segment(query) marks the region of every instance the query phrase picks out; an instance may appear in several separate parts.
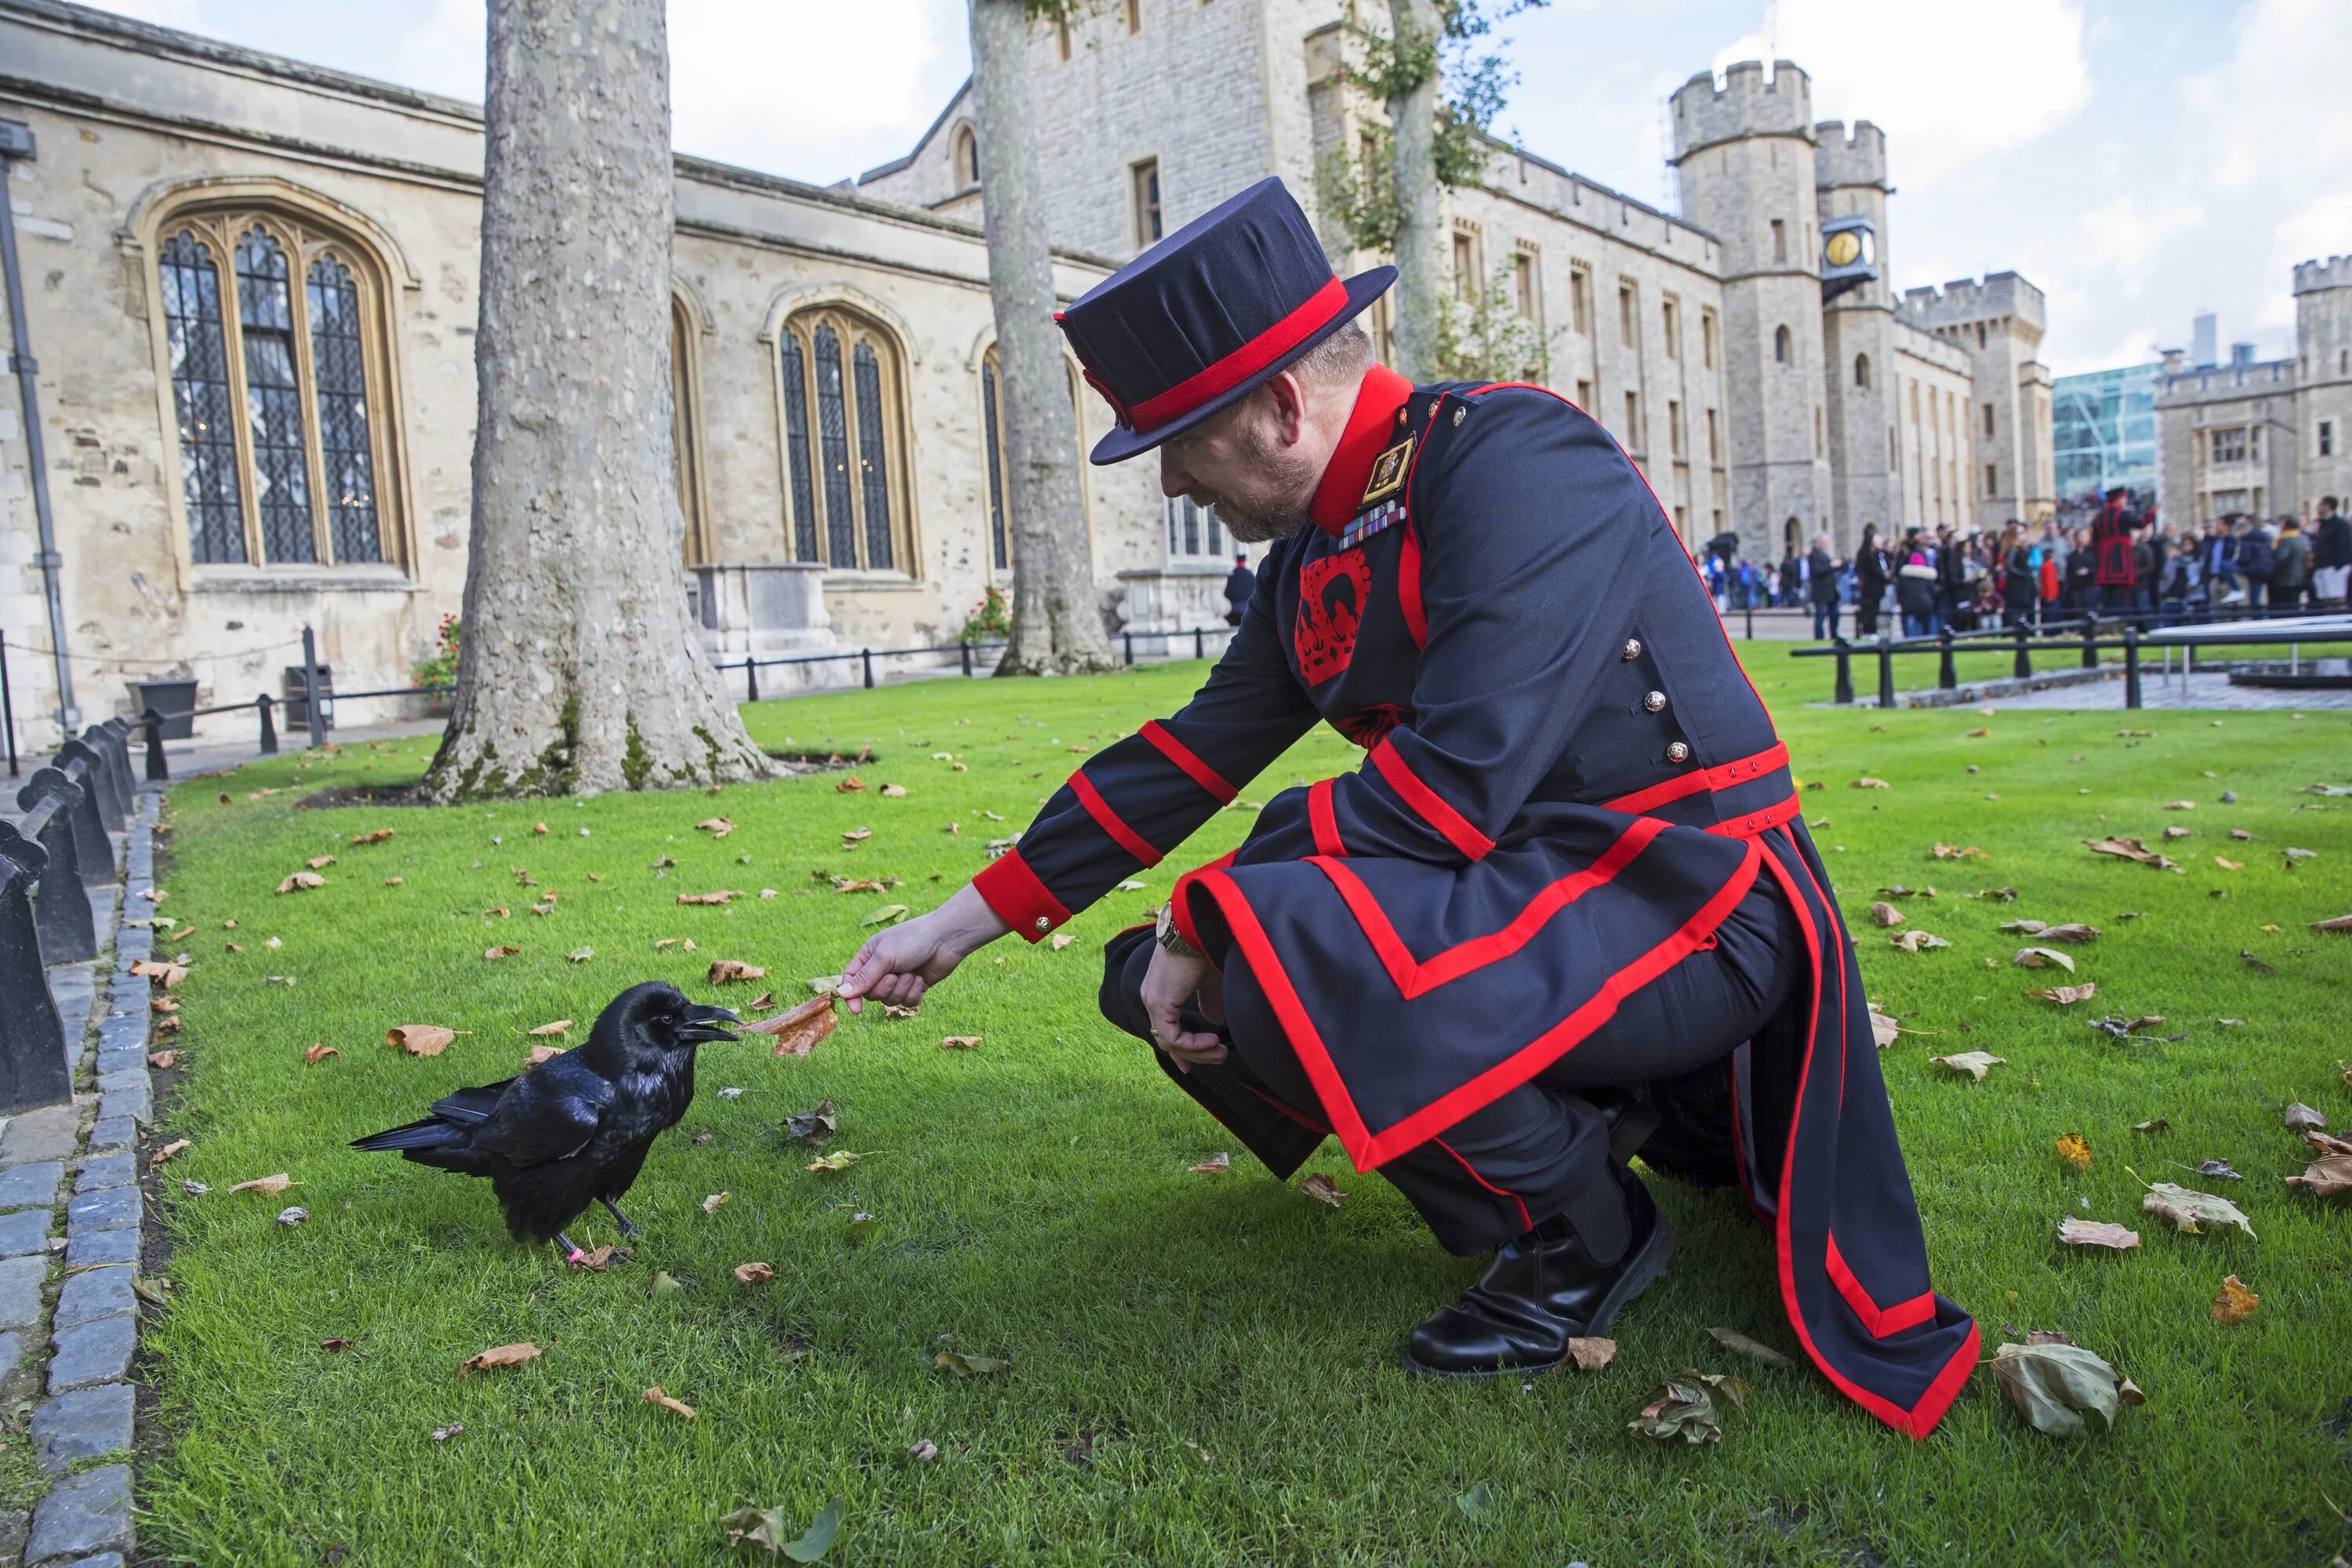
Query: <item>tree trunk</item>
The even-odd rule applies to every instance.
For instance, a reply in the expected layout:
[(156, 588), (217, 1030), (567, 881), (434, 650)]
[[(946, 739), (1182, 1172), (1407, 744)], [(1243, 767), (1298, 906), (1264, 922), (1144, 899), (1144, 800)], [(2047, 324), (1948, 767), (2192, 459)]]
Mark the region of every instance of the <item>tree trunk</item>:
[(971, 51), (982, 160), (983, 210), (1005, 438), (1015, 576), (1011, 634), (998, 674), (1059, 674), (1114, 667), (1098, 605), (1080, 487), (1076, 416), (1055, 310), (1027, 47), (1030, 21), (1023, 0), (971, 0)]
[(681, 569), (684, 522), (675, 485), (670, 342), (674, 177), (664, 0), (491, 0), (489, 6), (481, 272), (471, 530), (457, 688), (449, 725), (426, 781), (432, 798), (584, 794), (750, 778), (768, 771), (690, 624)]
[(1434, 150), (1442, 83), (1434, 55), (1439, 28), (1433, 0), (1390, 0), (1392, 41), (1400, 61), (1413, 58), (1429, 50), (1427, 69), (1413, 85), (1388, 100), (1392, 148), (1391, 178), (1397, 221), (1392, 256), (1400, 275), (1394, 291), (1392, 342), (1398, 371), (1414, 381), (1435, 379), (1439, 371), (1439, 313), (1444, 308), (1444, 279), (1440, 234), (1439, 195)]

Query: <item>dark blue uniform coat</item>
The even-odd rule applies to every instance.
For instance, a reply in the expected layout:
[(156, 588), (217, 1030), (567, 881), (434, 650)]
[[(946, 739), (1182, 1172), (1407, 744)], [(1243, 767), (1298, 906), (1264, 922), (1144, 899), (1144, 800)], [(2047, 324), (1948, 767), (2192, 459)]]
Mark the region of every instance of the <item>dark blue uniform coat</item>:
[(1319, 720), (1367, 750), (1360, 770), (1273, 796), (1239, 851), (1178, 881), (1176, 921), (1202, 952), (1247, 962), (1321, 1100), (1320, 1114), (1363, 1170), (1428, 1141), (1570, 1051), (1630, 994), (1700, 948), (1759, 876), (1775, 879), (1806, 932), (1812, 961), (1782, 1016), (1726, 1067), (1740, 1173), (1752, 1208), (1775, 1232), (1782, 1300), (1795, 1333), (1823, 1373), (1872, 1413), (1916, 1437), (1932, 1428), (1974, 1365), (1976, 1325), (1931, 1288), (1920, 1226), (1880, 1076), (1864, 989), (1770, 719), (1730, 650), (1704, 588), (1648, 486), (1601, 426), (1545, 390), (1505, 385), (1415, 386), (1375, 366), (1315, 500), (1314, 524), (1276, 548), (1230, 648), (1184, 710), (1090, 757), (977, 885), (992, 908), (1032, 942), (1173, 848)]

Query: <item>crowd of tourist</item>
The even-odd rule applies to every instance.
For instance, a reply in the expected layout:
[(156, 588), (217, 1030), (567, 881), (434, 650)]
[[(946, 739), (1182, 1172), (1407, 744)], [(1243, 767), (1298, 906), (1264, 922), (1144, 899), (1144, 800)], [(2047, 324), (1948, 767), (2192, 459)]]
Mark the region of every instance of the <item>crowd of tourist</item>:
[(1708, 550), (1698, 563), (1720, 609), (1801, 608), (1811, 611), (1814, 638), (1835, 637), (1850, 612), (1853, 636), (1935, 637), (1942, 631), (2032, 625), (2093, 612), (2165, 626), (2202, 620), (2345, 612), (2352, 573), (2352, 520), (2333, 497), (2322, 498), (2309, 521), (2291, 514), (2270, 520), (2232, 513), (2182, 531), (2131, 507), (2128, 492), (2117, 489), (2086, 525), (2067, 530), (2053, 520), (2033, 526), (2011, 519), (2000, 531), (1908, 528), (1897, 538), (1868, 523), (1852, 557), (1833, 555), (1827, 534), (1817, 535), (1802, 554), (1792, 549), (1777, 565), (1758, 565), (1728, 549)]

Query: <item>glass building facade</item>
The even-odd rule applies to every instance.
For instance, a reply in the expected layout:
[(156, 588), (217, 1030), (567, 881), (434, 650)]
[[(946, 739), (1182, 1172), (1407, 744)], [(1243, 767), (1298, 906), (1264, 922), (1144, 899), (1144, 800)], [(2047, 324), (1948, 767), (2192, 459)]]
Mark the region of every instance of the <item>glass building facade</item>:
[(2053, 449), (2056, 488), (2062, 507), (2077, 508), (2087, 499), (2094, 508), (2105, 489), (2119, 485), (2129, 487), (2141, 506), (2153, 501), (2157, 484), (2158, 457), (2157, 421), (2154, 402), (2161, 364), (2151, 363), (2055, 378), (2053, 386)]

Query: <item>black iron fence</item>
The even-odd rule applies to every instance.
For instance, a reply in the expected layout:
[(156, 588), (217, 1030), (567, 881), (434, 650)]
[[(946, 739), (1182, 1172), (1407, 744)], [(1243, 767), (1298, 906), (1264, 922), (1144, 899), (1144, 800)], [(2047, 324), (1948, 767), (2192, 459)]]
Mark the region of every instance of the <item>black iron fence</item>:
[[(2082, 669), (2098, 669), (2102, 652), (2121, 651), (2126, 708), (2143, 707), (2143, 659), (2151, 651), (2181, 650), (2186, 668), (2193, 672), (2199, 648), (2352, 642), (2352, 624), (2275, 626), (2258, 618), (2185, 625), (2159, 611), (2124, 611), (1967, 632), (1945, 628), (1934, 637), (1895, 638), (1886, 635), (1858, 645), (1840, 637), (1829, 644), (1790, 650), (1791, 658), (1835, 659), (1832, 702), (1847, 706), (1856, 701), (1852, 663), (1857, 657), (1876, 658), (1876, 707), (1897, 707), (1893, 662), (1895, 655), (1936, 652), (1939, 657), (1937, 689), (1949, 691), (1958, 687), (1955, 657), (1961, 651), (2008, 649), (2013, 652), (2012, 679), (2030, 679), (2035, 673), (2031, 657), (2035, 649), (2078, 652)], [(2158, 621), (2153, 633), (2143, 628), (2148, 620)], [(2105, 623), (2115, 623), (2115, 629), (2101, 631)]]
[(0, 1115), (71, 1100), (71, 1053), (47, 972), (51, 965), (93, 960), (99, 953), (99, 936), (89, 889), (113, 885), (117, 875), (110, 833), (126, 830), (137, 800), (126, 721), (113, 718), (60, 746), (51, 763), (37, 768), (15, 796), (22, 816), (14, 822), (0, 819)]

